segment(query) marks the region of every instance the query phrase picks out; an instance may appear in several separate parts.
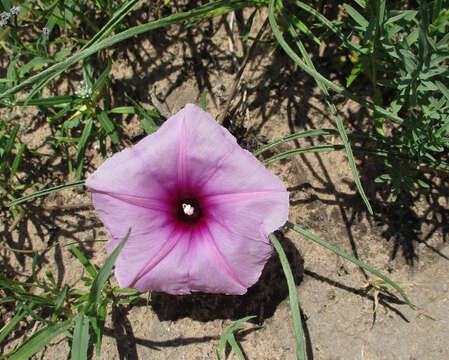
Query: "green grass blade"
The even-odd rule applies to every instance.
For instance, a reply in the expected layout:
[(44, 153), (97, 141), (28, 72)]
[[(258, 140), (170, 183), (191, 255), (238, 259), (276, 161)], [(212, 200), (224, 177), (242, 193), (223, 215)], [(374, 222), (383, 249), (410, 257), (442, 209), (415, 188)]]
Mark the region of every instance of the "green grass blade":
[(366, 29), (368, 26), (368, 21), (356, 10), (350, 5), (348, 4), (343, 4), (344, 8), (349, 15), (362, 29)]
[(133, 106), (123, 106), (121, 107), (116, 107), (112, 109), (108, 110), (108, 114), (135, 114), (136, 112)]
[(92, 132), (93, 124), (93, 120), (89, 119), (84, 128), (78, 143), (77, 162), (77, 166), (76, 177), (78, 180), (81, 179), (83, 166), (84, 164), (84, 156), (88, 141)]
[(20, 198), (12, 201), (7, 204), (8, 207), (14, 206), (35, 199), (35, 198), (43, 196), (72, 187), (83, 186), (85, 182), (84, 180), (80, 180), (73, 182), (69, 183), (38, 191)]
[(99, 41), (104, 38), (108, 35), (113, 31), (115, 26), (120, 23), (120, 22), (128, 13), (134, 9), (141, 0), (132, 0), (134, 1), (129, 1), (124, 4), (113, 16), (103, 27), (101, 30), (96, 33), (94, 37), (87, 42), (83, 47), (83, 49), (90, 47), (93, 44)]
[(371, 102), (356, 96), (350, 92), (334, 83), (323, 76), (316, 71), (305, 64), (286, 42), (281, 33), (274, 14), (275, 4), (276, 0), (270, 0), (268, 15), (272, 30), (279, 44), (290, 58), (296, 62), (300, 67), (303, 70), (308, 74), (316, 79), (321, 81), (325, 86), (339, 94), (343, 95), (350, 99), (355, 101), (366, 107), (370, 108), (396, 122), (400, 124), (404, 123), (402, 118)]
[(73, 337), (71, 352), (71, 360), (87, 360), (87, 356), (89, 341), (89, 318), (81, 311), (76, 318), (76, 322)]
[[(155, 122), (152, 117), (148, 114), (148, 110), (145, 109), (133, 99), (130, 97), (125, 93), (126, 98), (133, 104), (139, 115), (139, 119), (147, 135), (148, 135), (156, 131), (159, 127)], [(157, 115), (159, 119), (160, 117), (156, 112), (155, 115)]]
[(92, 277), (93, 278), (97, 277), (97, 272), (94, 267), (80, 250), (71, 244), (70, 248), (74, 254), (78, 259), (83, 266)]
[(108, 61), (105, 69), (100, 75), (94, 85), (93, 84), (92, 91), (93, 93), (99, 89), (101, 89), (107, 79), (108, 76), (111, 69), (111, 61), (110, 57), (108, 57)]
[(67, 320), (63, 322), (58, 324), (50, 325), (40, 330), (33, 335), (28, 339), (16, 350), (10, 355), (7, 355), (8, 360), (21, 360), (28, 359), (46, 345), (54, 338), (58, 335), (69, 329), (71, 326), (71, 320)]
[(313, 129), (288, 135), (280, 139), (261, 147), (252, 154), (255, 156), (259, 155), (262, 153), (269, 150), (274, 147), (286, 142), (297, 139), (302, 138), (313, 136), (334, 135), (339, 135), (338, 131), (334, 129)]
[(14, 147), (15, 142), (15, 138), (20, 128), (20, 124), (16, 123), (9, 135), (9, 136), (0, 161), (0, 172), (1, 172), (5, 169), (13, 147)]
[[(236, 341), (234, 336), (233, 333), (241, 324), (255, 317), (254, 315), (250, 316), (249, 316), (239, 319), (233, 323), (228, 327), (226, 329), (221, 336), (220, 341), (219, 348), (221, 352), (225, 349), (226, 343), (229, 343), (232, 349), (239, 355), (241, 359), (245, 360), (243, 353)], [(219, 354), (217, 353), (217, 354), (219, 358)]]
[(51, 77), (44, 78), (39, 81), (39, 82), (34, 84), (30, 92), (24, 102), (24, 106), (28, 106), (28, 103), (33, 99), (35, 95), (41, 91), (52, 79), (57, 77), (63, 73), (65, 69), (62, 69), (57, 72)]
[(8, 322), (8, 324), (3, 327), (0, 332), (0, 345), (3, 341), (16, 326), (23, 318), (27, 314), (24, 310), (23, 312), (20, 307), (16, 309), (16, 313), (14, 317)]
[(284, 251), (281, 245), (278, 240), (274, 234), (270, 234), (269, 238), (278, 254), (284, 274), (286, 278), (288, 286), (289, 294), (289, 298), (290, 306), (292, 314), (293, 324), (296, 340), (296, 355), (298, 360), (305, 360), (306, 358), (304, 340), (304, 334), (302, 326), (301, 316), (296, 287), (291, 269), (288, 260)]
[(10, 183), (18, 169), (22, 156), (24, 149), (25, 151), (26, 144), (20, 144), (19, 148), (15, 157), (12, 164), (11, 169), (9, 180)]
[(340, 150), (344, 150), (344, 145), (325, 144), (323, 145), (318, 145), (312, 146), (305, 148), (294, 149), (283, 152), (275, 155), (267, 159), (263, 160), (263, 164), (267, 166), (268, 165), (274, 162), (295, 156), (303, 153), (314, 152), (333, 151)]
[(107, 299), (101, 303), (97, 310), (96, 316), (90, 316), (90, 319), (93, 331), (94, 331), (96, 339), (95, 344), (97, 357), (99, 357), (101, 352), (102, 337), (103, 337), (105, 321), (107, 313), (107, 306), (110, 299)]
[(112, 121), (104, 110), (100, 110), (102, 111), (98, 113), (98, 118), (102, 127), (105, 131), (108, 136), (110, 137), (113, 144), (118, 144), (119, 140), (118, 134)]
[(51, 79), (58, 74), (80, 61), (104, 49), (135, 36), (142, 34), (146, 32), (204, 15), (218, 9), (223, 8), (249, 6), (254, 6), (260, 3), (257, 1), (221, 0), (207, 3), (195, 9), (184, 12), (174, 14), (164, 18), (153, 21), (147, 24), (139, 25), (107, 38), (77, 53), (65, 60), (52, 66), (45, 70), (25, 80), (19, 84), (7, 90), (0, 94), (0, 99), (10, 96), (38, 82)]
[[(419, 159), (409, 157), (406, 153), (396, 152), (378, 148), (373, 148), (375, 149), (365, 147), (353, 146), (352, 148), (354, 152), (372, 154), (384, 158), (392, 158), (405, 159), (413, 162), (417, 164), (427, 164), (435, 167), (443, 171), (449, 171), (449, 164), (442, 161), (432, 160), (427, 158)], [(264, 165), (268, 165), (274, 162), (294, 156), (299, 154), (311, 152), (336, 151), (340, 151), (345, 149), (344, 145), (338, 144), (324, 144), (322, 145), (317, 145), (305, 148), (298, 148), (285, 151), (262, 161)]]
[(64, 302), (66, 298), (68, 290), (68, 286), (66, 285), (64, 285), (55, 302), (55, 311), (59, 310)]
[(64, 104), (69, 103), (75, 100), (76, 98), (77, 97), (66, 95), (63, 96), (56, 96), (47, 98), (43, 98), (33, 99), (29, 101), (22, 100), (18, 100), (13, 104), (16, 106), (24, 106), (26, 102), (27, 106), (51, 106)]
[[(320, 80), (315, 78), (317, 84), (324, 95), (326, 103), (330, 110), (332, 115), (336, 122), (338, 131), (343, 141), (348, 160), (355, 183), (359, 193), (363, 200), (370, 214), (373, 214), (373, 210), (364, 190), (359, 177), (350, 143), (341, 118), (333, 102), (325, 85)], [(301, 53), (307, 64), (311, 69), (316, 70), (314, 65), (309, 55), (291, 24), (289, 24), (288, 28)]]
[(201, 107), (204, 111), (208, 111), (206, 110), (207, 102), (206, 104), (207, 98), (207, 90), (204, 90), (203, 94), (202, 92), (201, 101)]
[(332, 251), (338, 255), (352, 262), (358, 266), (370, 272), (392, 286), (394, 288), (400, 293), (406, 303), (413, 309), (415, 309), (415, 307), (411, 302), (401, 287), (387, 277), (382, 274), (376, 270), (362, 262), (356, 258), (344, 252), (337, 247), (321, 239), (315, 235), (295, 224), (288, 222), (288, 227), (324, 247)]
[(118, 257), (119, 253), (125, 244), (130, 234), (131, 230), (130, 228), (128, 232), (119, 244), (107, 259), (100, 270), (95, 278), (90, 291), (89, 296), (88, 303), (86, 307), (88, 313), (92, 308), (96, 308), (100, 300), (103, 287), (108, 278), (110, 274), (117, 257)]

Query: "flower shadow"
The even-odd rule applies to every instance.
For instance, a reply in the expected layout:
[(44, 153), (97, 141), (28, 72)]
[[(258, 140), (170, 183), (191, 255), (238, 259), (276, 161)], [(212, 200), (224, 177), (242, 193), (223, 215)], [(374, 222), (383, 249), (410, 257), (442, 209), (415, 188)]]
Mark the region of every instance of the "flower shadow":
[[(186, 295), (173, 295), (157, 292), (153, 292), (151, 296), (151, 305), (160, 321), (175, 321), (182, 318), (190, 318), (194, 320), (204, 322), (219, 319), (238, 319), (250, 315), (257, 316), (253, 321), (258, 324), (262, 324), (265, 319), (272, 317), (278, 305), (288, 297), (288, 288), (279, 258), (274, 251), (272, 256), (266, 265), (257, 283), (251, 287), (245, 295), (232, 295), (197, 293)], [(304, 270), (303, 265), (304, 261), (299, 252), (294, 245), (288, 238), (277, 232), (279, 238), (289, 261), (297, 287), (302, 280)]]

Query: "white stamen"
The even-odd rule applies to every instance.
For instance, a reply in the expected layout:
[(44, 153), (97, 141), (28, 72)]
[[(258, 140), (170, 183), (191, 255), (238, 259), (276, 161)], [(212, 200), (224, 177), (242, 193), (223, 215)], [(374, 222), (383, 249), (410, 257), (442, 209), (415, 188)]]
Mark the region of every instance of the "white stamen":
[(193, 215), (194, 211), (194, 207), (189, 204), (187, 204), (183, 203), (182, 206), (184, 213), (189, 216)]

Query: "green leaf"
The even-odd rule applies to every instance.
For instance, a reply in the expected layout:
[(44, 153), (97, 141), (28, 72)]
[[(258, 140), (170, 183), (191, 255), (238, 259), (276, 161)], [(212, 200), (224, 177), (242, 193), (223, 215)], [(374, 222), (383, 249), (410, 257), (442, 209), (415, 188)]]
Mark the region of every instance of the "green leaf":
[[(226, 329), (221, 336), (220, 341), (219, 348), (221, 352), (225, 349), (226, 343), (230, 343), (231, 347), (238, 355), (242, 360), (246, 360), (240, 348), (235, 339), (233, 332), (243, 323), (253, 318), (255, 318), (254, 314), (253, 316), (248, 316), (243, 318), (236, 321), (228, 327)], [(217, 350), (217, 355), (219, 359), (219, 354)]]
[(424, 181), (420, 179), (416, 179), (416, 180), (418, 184), (419, 185), (423, 188), (427, 189), (430, 188), (430, 185), (425, 182)]
[(252, 26), (254, 17), (256, 14), (258, 10), (257, 7), (250, 15), (248, 19), (245, 24), (243, 32), (242, 41), (245, 42), (248, 40)]
[(207, 98), (207, 90), (204, 90), (203, 94), (202, 92), (201, 101), (201, 108), (205, 111), (207, 111), (206, 106), (207, 106), (206, 102)]
[[(145, 131), (148, 135), (154, 132), (159, 128), (152, 118), (148, 113), (149, 111), (145, 109), (125, 93), (125, 95), (131, 102), (140, 115), (139, 119)], [(152, 112), (155, 117), (160, 118), (160, 116), (156, 113)]]
[(437, 80), (436, 82), (435, 80), (435, 84), (447, 100), (449, 100), (449, 89), (441, 82)]
[[(400, 117), (387, 110), (368, 101), (364, 98), (360, 98), (333, 82), (323, 76), (310, 66), (306, 65), (292, 49), (283, 37), (276, 20), (274, 12), (276, 0), (269, 0), (269, 10), (268, 14), (271, 27), (274, 34), (279, 44), (290, 58), (298, 64), (303, 71), (315, 78), (316, 81), (321, 81), (325, 85), (337, 93), (357, 102), (368, 108), (372, 109), (385, 116), (397, 123), (402, 124), (404, 120)], [(307, 7), (295, 0), (295, 4), (305, 9)]]
[(26, 74), (31, 70), (35, 70), (33, 71), (39, 70), (49, 63), (53, 63), (54, 61), (48, 58), (36, 57), (30, 61), (26, 64), (20, 67), (19, 74), (20, 78)]
[(23, 318), (27, 313), (21, 309), (20, 305), (15, 311), (16, 314), (14, 316), (8, 323), (8, 324), (3, 327), (0, 332), (0, 345), (3, 341), (16, 326)]
[(415, 309), (415, 307), (411, 302), (405, 293), (400, 286), (376, 270), (362, 262), (356, 258), (344, 252), (337, 247), (321, 239), (315, 235), (311, 233), (297, 225), (287, 222), (287, 226), (291, 229), (299, 233), (322, 246), (332, 251), (338, 255), (352, 262), (358, 266), (370, 272), (384, 281), (389, 284), (399, 292), (407, 304), (413, 309)]
[(20, 144), (16, 155), (13, 161), (13, 163), (11, 167), (9, 182), (11, 182), (14, 176), (18, 169), (21, 159), (23, 152), (26, 146), (26, 144)]
[(124, 4), (113, 16), (105, 25), (100, 31), (95, 31), (96, 33), (94, 37), (87, 43), (83, 46), (83, 49), (87, 48), (104, 38), (114, 30), (114, 29), (128, 13), (132, 11), (135, 6), (137, 6), (140, 0), (134, 0), (123, 3)]
[(313, 129), (288, 135), (267, 145), (263, 146), (254, 152), (253, 155), (256, 156), (273, 148), (274, 147), (286, 142), (302, 138), (314, 136), (330, 135), (331, 136), (340, 135), (336, 129)]
[(350, 74), (348, 78), (346, 83), (346, 87), (350, 87), (354, 80), (361, 74), (362, 70), (362, 66), (360, 62), (357, 62), (352, 69)]
[(344, 8), (348, 14), (352, 17), (354, 21), (358, 23), (361, 27), (362, 29), (366, 29), (367, 28), (369, 23), (368, 22), (361, 14), (350, 5), (348, 4), (343, 4)]
[(84, 128), (78, 143), (77, 162), (77, 166), (76, 177), (78, 180), (81, 179), (84, 162), (84, 156), (88, 141), (92, 132), (93, 124), (93, 120), (89, 119)]
[(89, 341), (89, 318), (81, 311), (76, 318), (76, 323), (74, 331), (73, 338), (71, 353), (71, 360), (87, 360), (87, 356)]
[(66, 95), (64, 96), (57, 96), (46, 98), (44, 98), (32, 99), (28, 101), (24, 100), (20, 100), (16, 101), (14, 105), (17, 106), (25, 106), (25, 104), (28, 106), (51, 106), (69, 103), (73, 102), (77, 98), (75, 97)]
[[(353, 175), (354, 181), (361, 197), (365, 204), (370, 215), (374, 212), (362, 186), (357, 170), (351, 146), (348, 139), (342, 120), (338, 112), (329, 95), (327, 87), (328, 85), (332, 90), (335, 84), (326, 79), (317, 72), (310, 57), (291, 24), (288, 25), (288, 29), (291, 35), (294, 39), (305, 61), (302, 61), (296, 53), (292, 50), (283, 37), (280, 31), (275, 18), (274, 11), (276, 0), (270, 0), (268, 15), (271, 27), (276, 38), (283, 49), (301, 68), (314, 78), (318, 86), (325, 96), (326, 102), (336, 122), (338, 131), (343, 141), (349, 164)], [(375, 110), (381, 113), (386, 111), (382, 108), (374, 104)], [(353, 95), (345, 90), (341, 91), (348, 97), (354, 99)], [(282, 2), (278, 1), (279, 8), (282, 10)]]
[(302, 326), (301, 316), (296, 287), (291, 269), (288, 260), (282, 247), (278, 240), (274, 234), (270, 234), (269, 238), (276, 250), (280, 259), (281, 265), (288, 284), (290, 308), (292, 313), (293, 325), (295, 333), (296, 343), (296, 355), (298, 360), (305, 360), (306, 358), (304, 340), (304, 334)]
[(67, 57), (67, 56), (71, 54), (72, 48), (68, 47), (65, 48), (59, 51), (55, 54), (55, 60), (58, 62), (62, 60)]
[(109, 73), (111, 69), (111, 60), (108, 56), (108, 61), (107, 65), (105, 69), (102, 73), (98, 78), (94, 85), (93, 84), (92, 91), (93, 93), (101, 87), (102, 87), (106, 80)]
[(31, 200), (38, 197), (43, 196), (72, 187), (83, 186), (85, 182), (84, 180), (80, 180), (74, 182), (56, 186), (54, 187), (38, 191), (33, 193), (14, 200), (8, 203), (7, 206), (9, 207), (17, 205)]
[(67, 295), (68, 290), (68, 286), (66, 285), (65, 284), (58, 296), (56, 300), (56, 302), (55, 311), (59, 310), (64, 302), (65, 299)]
[(76, 256), (83, 266), (94, 279), (97, 275), (97, 272), (94, 267), (80, 250), (71, 244), (70, 248), (74, 254)]
[(8, 360), (23, 360), (28, 359), (46, 345), (53, 339), (58, 335), (69, 329), (72, 325), (70, 319), (58, 324), (50, 325), (40, 330), (34, 334), (28, 339), (16, 350), (10, 355), (7, 355)]
[(114, 264), (121, 250), (125, 244), (130, 234), (131, 230), (129, 228), (128, 232), (115, 249), (107, 259), (100, 270), (95, 278), (89, 293), (89, 298), (88, 303), (86, 307), (86, 313), (88, 313), (92, 308), (96, 308), (100, 300), (102, 291), (105, 283), (109, 277)]
[[(208, 13), (216, 9), (230, 8), (246, 6), (252, 6), (256, 2), (235, 0), (216, 0), (218, 1), (209, 2), (192, 10), (184, 12), (176, 13), (167, 17), (153, 21), (149, 23), (133, 27), (100, 41), (101, 37), (106, 33), (113, 30), (113, 27), (109, 27), (100, 37), (94, 37), (95, 41), (89, 42), (87, 47), (63, 61), (58, 63), (43, 71), (25, 80), (0, 94), (0, 98), (8, 97), (15, 93), (38, 82), (38, 87), (43, 86), (56, 76), (64, 71), (71, 66), (88, 57), (104, 49), (112, 46), (120, 42), (136, 36), (143, 33), (173, 24), (195, 18)], [(125, 15), (132, 8), (127, 8), (123, 15)], [(137, 5), (137, 2), (132, 2), (132, 6)], [(33, 89), (33, 93), (37, 92)], [(119, 17), (113, 20), (116, 21)]]
[(2, 172), (5, 168), (8, 162), (9, 156), (10, 158), (11, 151), (14, 146), (15, 142), (15, 138), (20, 128), (20, 124), (16, 123), (9, 135), (9, 136), (2, 154), (0, 162), (0, 172)]
[(105, 321), (107, 313), (107, 306), (111, 299), (105, 299), (100, 305), (97, 310), (96, 316), (90, 316), (91, 325), (93, 330), (95, 334), (96, 340), (95, 344), (97, 357), (99, 357), (101, 352), (102, 337), (103, 337)]
[(131, 106), (123, 106), (121, 107), (116, 107), (108, 111), (109, 114), (135, 114), (135, 108)]
[(98, 114), (98, 118), (102, 127), (103, 127), (106, 132), (111, 139), (111, 140), (114, 144), (118, 144), (119, 141), (118, 134), (115, 128), (114, 124), (110, 119), (107, 114), (104, 110), (100, 110), (102, 111)]

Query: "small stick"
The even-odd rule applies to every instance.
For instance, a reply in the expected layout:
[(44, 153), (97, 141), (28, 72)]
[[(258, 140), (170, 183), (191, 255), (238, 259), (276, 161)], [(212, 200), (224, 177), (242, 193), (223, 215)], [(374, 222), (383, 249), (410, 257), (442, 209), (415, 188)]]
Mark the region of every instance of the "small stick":
[(39, 251), (37, 250), (25, 250), (12, 248), (2, 244), (0, 244), (0, 248), (10, 251), (18, 253), (35, 253)]
[(225, 117), (228, 111), (232, 101), (235, 95), (239, 81), (248, 62), (250, 56), (253, 52), (255, 47), (257, 44), (257, 40), (259, 40), (263, 33), (268, 23), (268, 17), (261, 27), (253, 43), (247, 53), (237, 74), (234, 81), (231, 91), (230, 95), (226, 103), (223, 111), (218, 120), (219, 123), (223, 123)]
[(9, 232), (12, 232), (17, 227), (20, 222), (24, 217), (25, 213), (23, 210), (14, 221), (8, 229)]

